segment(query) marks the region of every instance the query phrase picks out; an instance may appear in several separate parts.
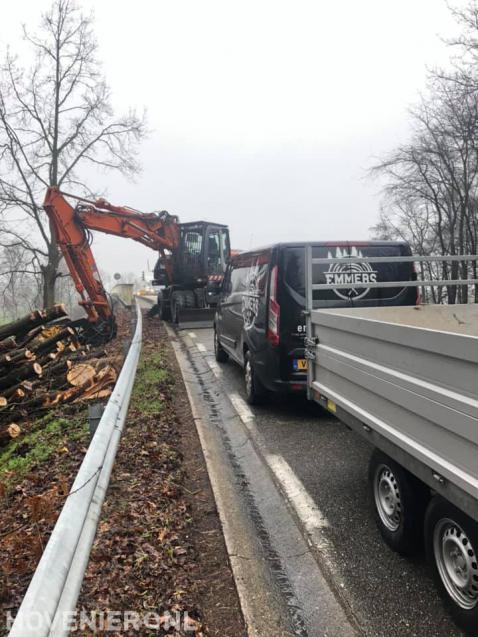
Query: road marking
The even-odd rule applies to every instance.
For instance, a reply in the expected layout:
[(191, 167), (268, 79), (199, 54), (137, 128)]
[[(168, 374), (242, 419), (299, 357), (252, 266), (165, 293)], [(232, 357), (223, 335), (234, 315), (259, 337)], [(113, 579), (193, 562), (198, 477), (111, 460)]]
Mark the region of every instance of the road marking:
[(300, 480), (283, 457), (279, 455), (267, 454), (266, 457), (267, 462), (282, 486), (285, 493), (292, 504), (304, 527), (308, 533), (312, 533), (317, 530), (329, 527), (329, 522), (320, 511)]
[(200, 352), (205, 353), (207, 350), (206, 346), (204, 344), (200, 343), (196, 343), (196, 345), (199, 351), (202, 351)]
[(222, 374), (222, 370), (219, 366), (214, 360), (207, 358), (206, 361), (211, 370), (216, 377), (216, 378), (220, 378)]
[(254, 415), (242, 397), (238, 393), (233, 392), (233, 393), (228, 394), (229, 398), (244, 424), (248, 427), (254, 420)]
[(337, 567), (337, 561), (331, 543), (324, 533), (324, 529), (330, 528), (329, 521), (317, 506), (300, 480), (286, 461), (282, 456), (273, 454), (265, 454), (266, 461), (279, 483), (285, 496), (297, 515), (306, 533), (309, 544), (320, 554), (320, 558), (326, 568), (333, 577), (338, 587), (344, 589), (345, 585), (342, 576)]
[(191, 338), (196, 339), (197, 337), (197, 335), (193, 332), (188, 332), (188, 336)]

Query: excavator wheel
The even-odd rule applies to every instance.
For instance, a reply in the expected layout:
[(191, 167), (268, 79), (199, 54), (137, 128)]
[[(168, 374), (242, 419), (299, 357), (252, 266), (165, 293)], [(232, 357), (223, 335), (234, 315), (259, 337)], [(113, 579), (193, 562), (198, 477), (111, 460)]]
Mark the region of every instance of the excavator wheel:
[(162, 292), (158, 293), (157, 306), (160, 319), (166, 321), (171, 321), (171, 306), (165, 302)]
[(174, 291), (171, 296), (171, 319), (174, 324), (178, 324), (179, 320), (179, 313), (181, 308), (185, 307), (185, 299), (183, 291)]

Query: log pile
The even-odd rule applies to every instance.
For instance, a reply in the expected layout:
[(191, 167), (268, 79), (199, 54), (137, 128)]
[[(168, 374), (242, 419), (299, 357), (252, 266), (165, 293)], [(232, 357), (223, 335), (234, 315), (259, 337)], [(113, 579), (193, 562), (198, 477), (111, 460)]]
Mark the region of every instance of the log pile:
[(66, 403), (106, 398), (112, 392), (122, 361), (117, 357), (108, 357), (104, 349), (93, 349), (82, 333), (68, 317), (63, 305), (56, 305), (46, 310), (37, 310), (18, 320), (0, 327), (0, 447), (21, 434), (23, 421), (36, 412)]

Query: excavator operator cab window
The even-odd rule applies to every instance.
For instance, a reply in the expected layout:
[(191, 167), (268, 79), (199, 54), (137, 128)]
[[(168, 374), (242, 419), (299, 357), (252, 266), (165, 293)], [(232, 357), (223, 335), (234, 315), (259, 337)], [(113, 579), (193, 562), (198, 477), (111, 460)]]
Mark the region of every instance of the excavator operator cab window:
[(183, 253), (185, 264), (199, 264), (201, 260), (203, 237), (202, 229), (198, 229), (196, 230), (189, 230), (183, 234)]
[(207, 247), (208, 251), (207, 256), (207, 268), (208, 274), (223, 274), (229, 257), (229, 240), (227, 230), (223, 228), (212, 228), (208, 230), (207, 243)]

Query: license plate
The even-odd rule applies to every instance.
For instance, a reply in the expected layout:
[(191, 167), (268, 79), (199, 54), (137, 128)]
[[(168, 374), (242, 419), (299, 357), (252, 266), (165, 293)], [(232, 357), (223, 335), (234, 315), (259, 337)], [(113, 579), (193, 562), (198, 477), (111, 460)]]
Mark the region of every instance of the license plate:
[(308, 367), (308, 361), (305, 359), (293, 359), (293, 369), (296, 371), (307, 371)]
[(335, 414), (336, 412), (336, 405), (332, 400), (328, 399), (327, 400), (327, 409), (333, 413)]

